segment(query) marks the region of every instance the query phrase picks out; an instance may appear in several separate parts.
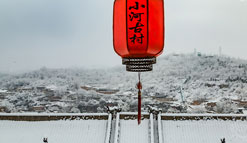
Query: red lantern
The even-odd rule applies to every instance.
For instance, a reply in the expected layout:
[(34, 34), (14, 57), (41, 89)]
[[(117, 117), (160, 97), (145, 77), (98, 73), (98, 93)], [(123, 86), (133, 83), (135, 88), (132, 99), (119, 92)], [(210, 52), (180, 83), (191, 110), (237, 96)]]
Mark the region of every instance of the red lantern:
[(127, 71), (139, 72), (148, 71), (152, 71), (152, 64), (156, 63), (156, 57), (162, 53), (164, 45), (164, 7), (163, 0), (115, 0), (114, 6), (113, 25), (113, 38), (114, 48), (117, 54), (122, 57), (122, 61), (126, 66)]
[[(115, 0), (114, 6), (113, 25), (113, 38), (114, 48), (117, 54), (122, 57), (122, 63), (126, 65), (126, 70), (134, 72), (143, 72), (152, 70), (152, 64), (156, 64), (156, 57), (162, 53), (164, 45), (164, 5), (163, 0)], [(138, 74), (139, 80), (137, 84), (138, 92), (138, 124), (140, 124), (141, 118), (141, 90), (140, 73)]]

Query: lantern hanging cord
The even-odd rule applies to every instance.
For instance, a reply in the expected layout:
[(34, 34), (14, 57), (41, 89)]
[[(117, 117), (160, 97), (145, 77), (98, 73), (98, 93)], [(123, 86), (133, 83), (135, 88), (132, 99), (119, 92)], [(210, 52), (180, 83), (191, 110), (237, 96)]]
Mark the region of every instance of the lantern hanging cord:
[(140, 78), (141, 73), (139, 72), (138, 71), (138, 75), (139, 83), (141, 79)]

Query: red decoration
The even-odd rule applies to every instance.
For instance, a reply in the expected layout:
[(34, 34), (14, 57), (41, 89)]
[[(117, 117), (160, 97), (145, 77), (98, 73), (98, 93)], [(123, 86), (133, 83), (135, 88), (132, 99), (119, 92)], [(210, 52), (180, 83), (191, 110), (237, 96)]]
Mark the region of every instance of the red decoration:
[[(163, 0), (115, 0), (114, 6), (113, 25), (113, 40), (115, 52), (122, 57), (122, 63), (126, 65), (126, 71), (138, 72), (151, 71), (152, 69), (152, 64), (156, 64), (156, 57), (162, 53), (164, 45), (164, 5)], [(140, 80), (140, 73), (138, 74), (139, 80), (137, 84), (138, 94), (138, 124), (140, 124), (141, 118), (141, 90), (142, 86)]]
[[(128, 70), (128, 64), (132, 65), (137, 63), (131, 63), (131, 61), (137, 62), (136, 58), (137, 59), (144, 59), (147, 64), (146, 66), (155, 63), (155, 58), (162, 53), (164, 45), (164, 7), (163, 0), (115, 0), (114, 6), (113, 27), (114, 48), (117, 54), (123, 58), (123, 64), (127, 64), (127, 70), (132, 71), (139, 71), (134, 69), (130, 67)], [(149, 71), (153, 69), (151, 68), (144, 70), (140, 71)]]

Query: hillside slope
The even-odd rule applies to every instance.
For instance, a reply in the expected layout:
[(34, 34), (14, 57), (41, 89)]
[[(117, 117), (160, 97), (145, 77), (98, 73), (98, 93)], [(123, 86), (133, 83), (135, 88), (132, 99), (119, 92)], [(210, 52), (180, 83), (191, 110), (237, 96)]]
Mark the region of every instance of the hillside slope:
[[(186, 107), (188, 112), (206, 112), (208, 111), (228, 113), (233, 112), (239, 107), (243, 107), (247, 106), (247, 61), (243, 60), (226, 57), (210, 56), (205, 55), (201, 56), (187, 55), (181, 55), (173, 54), (163, 58), (159, 58), (152, 72), (142, 73), (143, 93), (143, 101), (144, 105), (150, 104), (160, 107), (163, 111), (178, 112), (182, 112), (181, 108)], [(120, 106), (125, 110), (135, 110), (137, 102), (135, 85), (137, 81), (137, 73), (130, 73), (125, 71), (125, 66), (108, 69), (51, 69), (43, 68), (39, 70), (17, 75), (8, 75), (0, 76), (0, 89), (5, 89), (9, 92), (0, 94), (4, 94), (0, 106), (4, 106), (8, 112), (18, 112), (24, 109), (27, 111), (36, 111), (31, 107), (35, 106), (44, 107), (43, 112), (96, 112), (102, 112), (105, 105), (116, 105)]]

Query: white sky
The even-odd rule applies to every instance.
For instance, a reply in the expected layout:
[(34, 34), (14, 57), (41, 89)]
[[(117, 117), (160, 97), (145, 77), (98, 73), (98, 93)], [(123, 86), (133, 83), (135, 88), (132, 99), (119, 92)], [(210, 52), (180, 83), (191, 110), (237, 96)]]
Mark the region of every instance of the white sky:
[[(112, 36), (112, 26), (113, 4), (114, 0), (20, 0), (0, 0), (0, 72), (17, 72), (37, 69), (44, 66), (51, 68), (82, 67), (108, 67), (121, 65), (121, 58), (113, 51)], [(169, 53), (192, 53), (195, 48), (202, 53), (213, 54), (218, 54), (220, 45), (222, 48), (222, 53), (233, 57), (247, 59), (247, 0), (165, 0), (165, 17), (166, 29), (165, 48), (162, 57)]]

